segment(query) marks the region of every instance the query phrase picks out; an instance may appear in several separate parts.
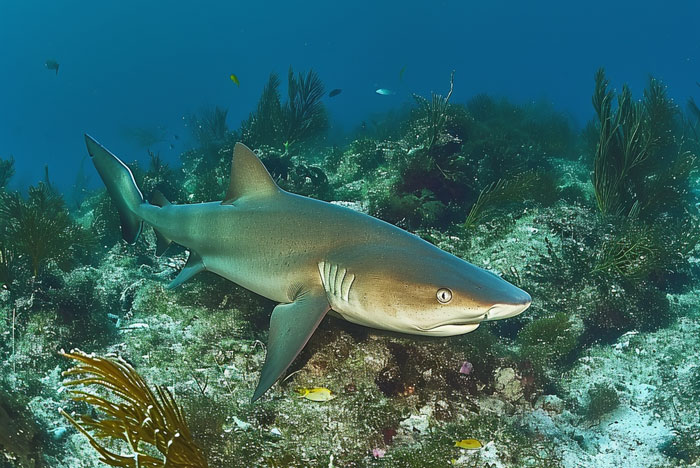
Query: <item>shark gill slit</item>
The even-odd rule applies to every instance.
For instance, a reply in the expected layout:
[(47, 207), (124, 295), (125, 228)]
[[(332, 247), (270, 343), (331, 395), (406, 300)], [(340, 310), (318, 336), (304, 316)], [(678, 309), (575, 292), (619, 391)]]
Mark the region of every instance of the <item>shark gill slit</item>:
[(351, 273), (349, 275), (346, 268), (340, 267), (336, 264), (322, 261), (317, 264), (321, 275), (322, 282), (324, 289), (328, 295), (345, 302), (349, 302), (349, 294), (355, 279), (355, 275)]
[[(355, 278), (355, 274), (351, 274), (346, 278), (348, 278), (346, 282), (345, 280), (342, 286), (341, 284), (341, 295), (343, 299), (347, 302), (349, 302), (349, 293), (352, 286)], [(347, 285), (347, 287), (344, 286)]]
[(332, 295), (335, 295), (335, 281), (337, 276), (338, 270), (338, 265), (336, 264), (332, 264), (331, 266), (329, 280), (329, 285), (331, 292)]

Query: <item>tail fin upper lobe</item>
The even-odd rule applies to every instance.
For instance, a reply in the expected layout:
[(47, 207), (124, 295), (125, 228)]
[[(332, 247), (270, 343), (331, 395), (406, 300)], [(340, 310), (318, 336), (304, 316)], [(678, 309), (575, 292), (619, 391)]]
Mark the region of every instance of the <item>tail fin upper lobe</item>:
[(138, 208), (144, 201), (143, 196), (137, 185), (129, 168), (119, 159), (86, 133), (85, 137), (88, 151), (96, 168), (106, 187), (108, 192), (120, 215), (123, 239), (132, 244), (139, 238), (143, 225), (141, 218), (136, 213)]

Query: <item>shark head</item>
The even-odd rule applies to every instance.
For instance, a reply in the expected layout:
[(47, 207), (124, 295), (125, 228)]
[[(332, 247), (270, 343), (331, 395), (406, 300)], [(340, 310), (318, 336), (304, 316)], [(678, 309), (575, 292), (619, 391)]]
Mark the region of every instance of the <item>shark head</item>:
[[(369, 261), (359, 263), (362, 267), (359, 272), (350, 271), (343, 276), (353, 278), (349, 287), (346, 280), (333, 282), (339, 285), (340, 297), (331, 298), (332, 307), (345, 318), (353, 322), (382, 329), (421, 335), (444, 336), (458, 335), (472, 331), (483, 321), (502, 319), (516, 316), (528, 308), (531, 302), (529, 294), (494, 274), (431, 246), (417, 256), (415, 251), (409, 255), (401, 248), (370, 249), (364, 253)], [(344, 308), (342, 298), (345, 292), (348, 306)]]

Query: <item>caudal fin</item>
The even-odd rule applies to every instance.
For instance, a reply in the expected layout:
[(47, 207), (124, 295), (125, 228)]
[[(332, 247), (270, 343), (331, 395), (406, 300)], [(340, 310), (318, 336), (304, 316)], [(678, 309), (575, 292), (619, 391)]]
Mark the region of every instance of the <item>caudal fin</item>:
[(88, 151), (97, 170), (104, 183), (113, 202), (116, 206), (120, 216), (123, 239), (130, 243), (135, 243), (142, 229), (143, 223), (140, 217), (136, 213), (137, 208), (144, 202), (143, 196), (137, 185), (129, 168), (114, 155), (86, 133), (85, 138)]

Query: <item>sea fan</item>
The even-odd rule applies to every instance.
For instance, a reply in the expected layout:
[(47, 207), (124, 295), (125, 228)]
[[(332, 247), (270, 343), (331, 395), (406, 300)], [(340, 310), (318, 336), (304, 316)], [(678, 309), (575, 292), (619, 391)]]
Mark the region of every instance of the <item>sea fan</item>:
[[(142, 377), (127, 362), (120, 358), (97, 357), (76, 350), (61, 355), (81, 363), (63, 373), (64, 377), (76, 377), (63, 383), (64, 387), (71, 388), (70, 395), (73, 401), (86, 403), (106, 416), (97, 420), (85, 414), (78, 416), (80, 423), (61, 408), (60, 413), (89, 439), (90, 443), (100, 456), (100, 460), (110, 466), (133, 468), (207, 468), (208, 464), (202, 452), (193, 439), (182, 412), (170, 392), (163, 386), (156, 386), (154, 393)], [(121, 441), (125, 444), (126, 454), (118, 454), (107, 449), (95, 438), (107, 438), (113, 441)], [(111, 397), (72, 388), (91, 385), (106, 391)], [(156, 457), (154, 448), (162, 455)]]

